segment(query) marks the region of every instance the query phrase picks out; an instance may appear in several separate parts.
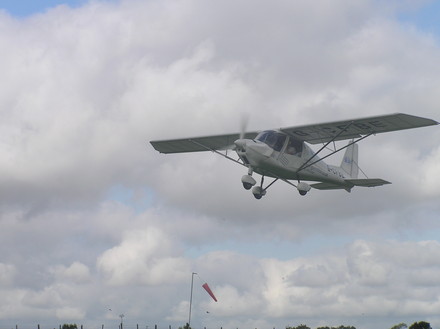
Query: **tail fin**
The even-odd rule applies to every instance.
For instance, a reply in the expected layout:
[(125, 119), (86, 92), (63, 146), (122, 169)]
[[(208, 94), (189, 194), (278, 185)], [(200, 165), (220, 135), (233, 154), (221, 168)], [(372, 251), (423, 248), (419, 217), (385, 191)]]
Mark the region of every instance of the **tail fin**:
[(349, 146), (348, 146), (345, 152), (340, 168), (345, 171), (351, 178), (356, 179), (358, 176), (359, 171), (358, 162), (358, 146), (357, 144), (353, 144)]

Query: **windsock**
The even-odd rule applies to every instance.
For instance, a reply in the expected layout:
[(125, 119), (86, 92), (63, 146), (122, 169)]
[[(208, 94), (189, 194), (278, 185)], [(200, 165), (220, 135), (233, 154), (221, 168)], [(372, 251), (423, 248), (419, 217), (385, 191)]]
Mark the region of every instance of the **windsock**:
[(217, 300), (215, 296), (210, 288), (207, 283), (204, 283), (202, 286), (206, 291), (213, 299), (216, 303), (217, 301)]

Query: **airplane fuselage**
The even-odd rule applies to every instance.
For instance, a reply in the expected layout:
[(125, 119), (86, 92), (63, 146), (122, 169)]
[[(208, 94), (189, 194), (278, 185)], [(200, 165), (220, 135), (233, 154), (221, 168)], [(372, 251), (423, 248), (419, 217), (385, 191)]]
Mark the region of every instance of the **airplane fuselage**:
[[(314, 157), (315, 152), (306, 144), (282, 133), (274, 131), (267, 131), (260, 134), (253, 140), (248, 139), (238, 140), (236, 152), (243, 162), (254, 171), (261, 175), (289, 180), (303, 180), (333, 183), (344, 185), (344, 180), (350, 176), (339, 167), (329, 165), (322, 161), (317, 162), (312, 165), (302, 169), (308, 160), (313, 157), (313, 161), (319, 160), (318, 156)], [(264, 138), (263, 134), (269, 134), (268, 138)]]

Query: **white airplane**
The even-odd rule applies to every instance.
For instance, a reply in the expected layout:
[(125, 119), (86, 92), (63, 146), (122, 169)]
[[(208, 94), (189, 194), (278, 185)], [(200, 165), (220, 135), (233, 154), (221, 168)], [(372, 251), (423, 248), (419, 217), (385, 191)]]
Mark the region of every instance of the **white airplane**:
[[(279, 179), (296, 187), (301, 195), (305, 195), (313, 188), (321, 190), (345, 189), (349, 193), (354, 186), (373, 187), (391, 183), (380, 178), (358, 178), (359, 169), (358, 162), (358, 142), (372, 135), (381, 133), (440, 124), (434, 120), (405, 114), (398, 113), (357, 119), (290, 127), (273, 130), (246, 132), (231, 134), (168, 140), (151, 141), (152, 146), (161, 153), (173, 153), (207, 151), (211, 151), (248, 168), (248, 173), (242, 177), (241, 181), (246, 190), (252, 189), (253, 194), (257, 200), (265, 195), (268, 188)], [(322, 160), (346, 148), (342, 162), (340, 166), (328, 165)], [(335, 145), (331, 153), (321, 158), (317, 156), (332, 143)], [(335, 141), (350, 140), (346, 146), (336, 149)], [(313, 151), (306, 143), (324, 145), (317, 151)], [(234, 159), (227, 154), (227, 150), (233, 150), (238, 154), (238, 159)], [(253, 177), (253, 173), (261, 174), (261, 181), (259, 186)], [(265, 176), (274, 179), (269, 185), (263, 186)], [(319, 182), (310, 185), (304, 181)], [(295, 185), (292, 180), (298, 182)]]

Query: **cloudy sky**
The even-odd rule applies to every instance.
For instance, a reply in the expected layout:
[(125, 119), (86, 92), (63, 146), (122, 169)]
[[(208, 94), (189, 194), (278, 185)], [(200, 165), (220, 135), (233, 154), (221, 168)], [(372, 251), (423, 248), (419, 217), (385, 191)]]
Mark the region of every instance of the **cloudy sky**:
[[(162, 155), (150, 147), (149, 140), (237, 132), (243, 115), (249, 117), (248, 129), (256, 130), (399, 112), (440, 120), (440, 3), (427, 1), (324, 0), (310, 1), (193, 0), (23, 1), (0, 1), (0, 327), (53, 328), (63, 323), (79, 323), (91, 328), (117, 328), (122, 313), (127, 328), (182, 326), (188, 319), (191, 273), (195, 271), (192, 322), (194, 328), (282, 328), (306, 323), (311, 327), (349, 325), (367, 329), (389, 328), (401, 322), (429, 321), (433, 327), (440, 328), (440, 130), (438, 126), (379, 135), (367, 139), (360, 144), (360, 166), (367, 175), (389, 180), (394, 184), (374, 189), (355, 189), (351, 192), (312, 190), (305, 198), (287, 184), (276, 183), (259, 202), (240, 186), (244, 168), (211, 153)], [(201, 287), (207, 280), (219, 300), (215, 304)], [(329, 161), (338, 164), (339, 155)]]

